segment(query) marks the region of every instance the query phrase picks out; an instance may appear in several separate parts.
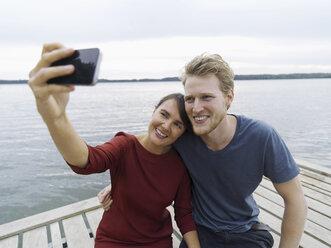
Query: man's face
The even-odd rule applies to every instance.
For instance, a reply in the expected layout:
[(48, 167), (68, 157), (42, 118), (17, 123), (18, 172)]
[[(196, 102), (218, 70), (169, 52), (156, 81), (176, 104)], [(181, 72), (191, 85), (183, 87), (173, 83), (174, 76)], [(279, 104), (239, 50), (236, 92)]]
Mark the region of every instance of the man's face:
[(219, 89), (219, 79), (214, 75), (201, 77), (197, 76), (188, 76), (184, 87), (185, 93), (185, 108), (193, 127), (194, 133), (199, 136), (207, 135), (211, 133), (220, 124), (227, 113), (227, 106), (229, 106), (232, 100), (233, 94), (232, 90), (228, 95), (224, 96), (223, 92)]

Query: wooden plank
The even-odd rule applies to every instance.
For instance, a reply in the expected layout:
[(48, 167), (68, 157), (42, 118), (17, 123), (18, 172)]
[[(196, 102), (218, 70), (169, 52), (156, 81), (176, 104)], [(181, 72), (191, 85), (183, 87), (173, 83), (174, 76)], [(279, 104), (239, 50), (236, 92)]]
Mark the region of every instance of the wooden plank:
[(23, 236), (23, 243), (22, 247), (25, 248), (32, 248), (30, 247), (39, 248), (43, 248), (48, 247), (47, 233), (46, 226), (42, 227), (40, 227), (24, 233)]
[(50, 225), (50, 229), (52, 242), (52, 248), (63, 248), (62, 243), (60, 230), (58, 221)]
[(94, 246), (94, 239), (89, 237), (89, 234), (85, 224), (82, 216), (80, 215), (76, 215), (76, 216), (66, 219), (62, 221), (66, 238), (67, 240), (68, 247), (73, 248), (90, 248)]
[[(315, 198), (319, 196), (319, 194), (314, 194), (316, 195), (310, 195), (308, 198), (306, 197), (307, 200), (312, 200), (311, 204), (309, 204), (309, 207), (319, 209), (320, 211), (329, 213), (331, 212), (327, 209), (324, 209), (324, 207), (328, 207), (329, 206), (325, 205), (323, 200), (321, 199), (317, 199)], [(281, 198), (282, 200), (281, 196), (279, 196), (274, 187), (271, 181), (269, 180), (263, 180), (258, 188), (265, 188), (271, 191), (272, 192), (274, 192), (278, 199), (275, 199), (275, 201), (279, 201)], [(321, 206), (317, 205), (320, 204), (315, 202), (322, 202), (323, 205)], [(321, 208), (323, 209), (320, 209)]]
[[(331, 239), (330, 232), (325, 228), (307, 219), (305, 227), (305, 232), (310, 235), (313, 236), (318, 237), (321, 241), (322, 242), (327, 243), (331, 243)], [(273, 215), (280, 220), (282, 219), (284, 208), (281, 206), (263, 197), (256, 193), (254, 196), (258, 203), (259, 203), (260, 211), (261, 209), (267, 212), (272, 212), (272, 216)], [(278, 232), (280, 232), (280, 229), (273, 228)], [(308, 212), (309, 214), (309, 209)]]
[[(310, 209), (308, 207), (307, 218), (307, 219), (316, 224), (324, 227), (326, 230), (331, 231), (331, 218), (321, 214), (321, 213), (314, 211), (316, 210)], [(331, 233), (330, 234), (331, 236)]]
[[(323, 181), (318, 180), (314, 178), (308, 177), (310, 176), (305, 176), (301, 174), (300, 176), (301, 182), (303, 187), (308, 189), (308, 192), (307, 192), (309, 197), (320, 199), (318, 198), (320, 195), (322, 200), (324, 194), (324, 197), (326, 197), (330, 198), (331, 196), (331, 190), (330, 192), (331, 183), (326, 182), (325, 180)], [(266, 182), (270, 182), (272, 185), (272, 182), (267, 178), (263, 178), (265, 179), (261, 182), (263, 183)], [(318, 195), (313, 194), (309, 194), (313, 191), (318, 193)], [(330, 180), (330, 178), (328, 177), (323, 176), (324, 178)]]
[[(280, 234), (281, 226), (281, 219), (278, 218), (266, 211), (262, 208), (260, 208), (260, 213), (259, 218), (262, 222), (267, 224), (271, 227), (273, 236), (276, 232), (276, 234)], [(316, 239), (310, 235), (305, 232), (304, 233), (300, 243), (300, 247), (305, 247), (310, 248), (314, 247), (323, 248), (331, 247), (321, 241)], [(279, 247), (277, 246), (280, 245), (275, 243), (274, 247)], [(274, 238), (276, 242), (276, 238), (274, 236)]]
[[(306, 221), (305, 229), (304, 229), (306, 233), (308, 233), (312, 236), (316, 237), (316, 239), (318, 239), (326, 243), (331, 244), (331, 234), (329, 230), (309, 220)], [(331, 227), (329, 226), (328, 226), (329, 228)], [(308, 211), (309, 213), (309, 210)]]
[(93, 210), (85, 213), (89, 224), (92, 230), (94, 237), (96, 237), (96, 231), (98, 227), (100, 221), (102, 217), (103, 213), (104, 212), (102, 208), (98, 208), (100, 209)]
[(295, 160), (297, 164), (300, 168), (301, 169), (305, 169), (316, 173), (321, 175), (325, 175), (330, 178), (331, 178), (331, 168), (329, 168), (322, 166), (316, 165), (309, 162), (297, 159), (295, 159)]
[(7, 248), (18, 248), (18, 235), (17, 235), (4, 239), (0, 240), (0, 247)]
[(331, 206), (331, 196), (328, 195), (319, 191), (316, 191), (314, 188), (308, 187), (304, 184), (302, 184), (304, 193), (306, 197), (308, 197), (324, 203), (325, 204), (329, 206)]
[[(306, 179), (301, 177), (301, 181), (303, 188), (303, 189), (307, 189), (308, 196), (311, 198), (322, 201), (324, 197), (330, 197), (331, 195), (328, 191), (322, 188), (314, 186), (312, 182), (310, 182), (310, 183), (304, 180)], [(262, 181), (260, 185), (261, 185), (268, 188), (269, 189), (276, 192), (275, 188), (274, 188), (273, 184), (269, 179), (265, 178)], [(318, 197), (323, 196), (320, 198)]]
[[(260, 194), (266, 194), (266, 198), (273, 199), (274, 202), (283, 204), (283, 201), (281, 197), (275, 190), (271, 182), (267, 180), (263, 180), (263, 182), (261, 182), (261, 186), (257, 188), (256, 192), (263, 190), (264, 188), (270, 190), (268, 191), (263, 191), (265, 192)], [(325, 202), (318, 201), (309, 197), (306, 197), (307, 203), (309, 208), (314, 210), (322, 215), (325, 215), (326, 217), (330, 217), (331, 211), (331, 207), (323, 203)]]
[(330, 248), (330, 245), (327, 243), (325, 243), (308, 234), (305, 232), (304, 232), (301, 239), (300, 246), (301, 247), (305, 247), (309, 248), (313, 247), (324, 248)]
[(95, 197), (55, 209), (21, 219), (8, 223), (0, 225), (0, 239), (8, 237), (30, 230), (58, 221), (71, 216), (79, 214), (83, 212), (95, 209), (101, 207), (97, 197)]
[(305, 194), (310, 197), (318, 200), (322, 200), (323, 202), (323, 198), (331, 198), (331, 192), (326, 189), (320, 187), (316, 187), (313, 182), (310, 182), (308, 178), (301, 175), (301, 181), (303, 188), (304, 189), (306, 190)]
[(323, 194), (329, 197), (331, 196), (331, 194), (328, 190), (318, 187), (315, 186), (310, 183), (308, 183), (304, 181), (302, 181), (302, 185), (304, 189), (305, 188), (313, 190), (316, 192), (321, 193), (319, 194)]
[(301, 176), (306, 177), (314, 178), (314, 179), (324, 182), (328, 184), (331, 184), (331, 177), (320, 173), (315, 172), (311, 170), (303, 168), (300, 168), (300, 172)]
[(303, 174), (300, 175), (301, 179), (303, 182), (313, 186), (317, 188), (325, 191), (329, 193), (331, 192), (331, 185), (324, 181), (322, 181), (318, 179), (307, 176), (306, 176)]
[[(260, 207), (262, 207), (271, 211), (280, 218), (282, 218), (283, 210), (284, 207), (282, 198), (276, 193), (268, 190), (262, 187), (258, 187), (254, 194), (254, 197)], [(323, 214), (321, 214), (309, 208), (308, 211), (307, 216), (307, 220), (308, 220), (322, 227), (322, 232), (324, 232), (324, 229), (328, 230), (331, 226), (331, 221), (330, 217)], [(316, 229), (315, 225), (310, 225), (315, 227)]]

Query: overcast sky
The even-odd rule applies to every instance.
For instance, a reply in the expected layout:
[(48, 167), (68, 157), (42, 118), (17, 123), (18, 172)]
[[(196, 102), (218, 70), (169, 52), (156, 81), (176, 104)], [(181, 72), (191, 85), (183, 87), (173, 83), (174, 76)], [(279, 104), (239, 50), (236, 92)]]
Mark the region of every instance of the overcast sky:
[(331, 0), (175, 0), (87, 0), (83, 1), (67, 0), (48, 1), (44, 0), (1, 0), (0, 5), (0, 79), (26, 79), (29, 71), (39, 59), (42, 44), (57, 41), (74, 48), (100, 47), (103, 56), (99, 77), (108, 79), (157, 78), (180, 75), (184, 64), (195, 56), (205, 52), (218, 53), (228, 62), (236, 74), (291, 73), (331, 72)]

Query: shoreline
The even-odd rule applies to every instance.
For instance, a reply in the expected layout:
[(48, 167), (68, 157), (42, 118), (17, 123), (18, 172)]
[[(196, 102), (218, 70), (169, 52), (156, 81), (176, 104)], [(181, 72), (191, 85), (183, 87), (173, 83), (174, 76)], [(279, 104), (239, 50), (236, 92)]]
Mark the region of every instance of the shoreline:
[[(331, 78), (331, 73), (293, 73), (289, 74), (251, 74), (239, 75), (235, 75), (234, 80), (268, 80), (291, 79), (316, 79)], [(99, 79), (97, 83), (108, 83), (131, 82), (174, 82), (181, 81), (179, 77), (167, 77), (159, 79), (148, 78), (136, 79)], [(10, 80), (0, 79), (0, 84), (25, 84), (29, 81), (25, 79)]]

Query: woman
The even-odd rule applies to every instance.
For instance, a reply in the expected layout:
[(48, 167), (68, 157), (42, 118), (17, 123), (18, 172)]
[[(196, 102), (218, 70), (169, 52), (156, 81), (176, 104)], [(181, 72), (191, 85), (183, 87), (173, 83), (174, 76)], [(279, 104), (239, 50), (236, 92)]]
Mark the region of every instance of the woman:
[(89, 146), (79, 137), (68, 118), (65, 111), (70, 92), (74, 90), (74, 86), (48, 85), (47, 81), (52, 78), (71, 74), (74, 70), (73, 66), (63, 66), (49, 67), (53, 62), (72, 55), (75, 50), (65, 48), (60, 44), (55, 43), (44, 45), (42, 56), (35, 68), (30, 73), (29, 85), (35, 96), (38, 111), (42, 117), (48, 128), (53, 140), (62, 156), (76, 173), (83, 174), (98, 173), (110, 170), (112, 186), (112, 197), (113, 201), (110, 211), (105, 211), (98, 228), (94, 246), (99, 248), (112, 247), (168, 248), (172, 246), (172, 231), (170, 214), (166, 209), (174, 200), (175, 218), (186, 242), (190, 248), (200, 247), (194, 222), (191, 214), (192, 210), (190, 203), (190, 180), (182, 160), (171, 145), (178, 137), (184, 133), (189, 124), (185, 113), (183, 97), (181, 94), (172, 94), (164, 97), (156, 107), (154, 111), (146, 134), (135, 136), (121, 132), (108, 142), (102, 145), (94, 147)]

